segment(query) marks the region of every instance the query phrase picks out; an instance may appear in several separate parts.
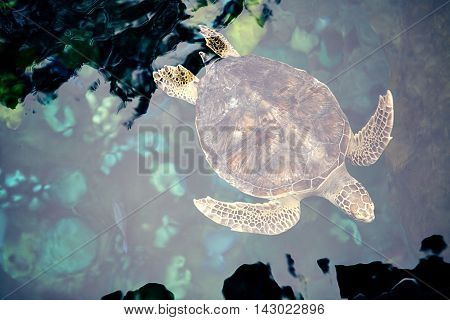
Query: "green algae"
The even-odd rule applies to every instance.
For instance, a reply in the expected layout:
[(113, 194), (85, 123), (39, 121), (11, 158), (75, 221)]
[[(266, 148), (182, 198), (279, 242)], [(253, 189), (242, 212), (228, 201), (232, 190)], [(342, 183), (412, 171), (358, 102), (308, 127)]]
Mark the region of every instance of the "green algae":
[(54, 131), (62, 134), (67, 137), (71, 136), (73, 132), (73, 127), (75, 126), (76, 122), (74, 114), (72, 110), (69, 106), (60, 107), (59, 103), (55, 100), (50, 103), (44, 106), (43, 112), (44, 118), (50, 127)]
[(0, 121), (5, 123), (6, 127), (10, 129), (15, 130), (19, 128), (22, 122), (22, 121), (24, 114), (24, 109), (23, 104), (19, 103), (15, 106), (14, 110), (13, 108), (8, 108), (0, 104)]
[(60, 219), (48, 232), (42, 244), (43, 249), (40, 256), (39, 263), (40, 267), (43, 268), (54, 265), (50, 272), (57, 274), (67, 274), (79, 272), (91, 265), (96, 255), (96, 243), (87, 243), (95, 237), (92, 230), (79, 219), (74, 217)]
[(170, 216), (166, 215), (164, 215), (161, 220), (161, 224), (156, 230), (154, 239), (153, 244), (154, 247), (159, 248), (165, 248), (168, 244), (171, 239), (177, 234), (179, 230), (178, 223), (171, 218)]
[(2, 261), (1, 259), (3, 270), (14, 279), (22, 281), (25, 281), (30, 278), (35, 270), (39, 252), (39, 243), (36, 239), (36, 235), (31, 233), (22, 233), (16, 242), (6, 242), (3, 248), (2, 257)]
[(192, 279), (191, 270), (185, 269), (186, 259), (183, 255), (177, 255), (172, 257), (169, 265), (166, 270), (165, 280), (165, 284), (168, 290), (170, 290), (174, 295), (176, 299), (183, 299), (186, 295), (188, 289)]
[(297, 27), (296, 27), (292, 34), (291, 40), (290, 41), (290, 45), (292, 49), (302, 52), (307, 54), (308, 53), (317, 46), (319, 42), (319, 38), (315, 35)]
[(331, 227), (330, 234), (340, 241), (344, 243), (353, 240), (356, 245), (362, 245), (362, 240), (361, 235), (357, 226), (354, 221), (344, 217), (338, 213), (334, 213), (331, 218), (331, 222), (335, 225)]
[(159, 192), (163, 192), (170, 188), (170, 193), (175, 196), (179, 197), (183, 196), (186, 192), (185, 188), (182, 183), (176, 183), (180, 181), (180, 179), (176, 171), (175, 165), (172, 163), (161, 163), (157, 165), (156, 171), (152, 174), (150, 178), (150, 182), (155, 188)]
[(265, 34), (267, 29), (261, 27), (258, 23), (253, 16), (246, 14), (241, 14), (230, 26), (227, 31), (226, 35), (228, 39), (235, 49), (242, 55), (246, 55), (252, 53)]
[[(97, 98), (96, 92), (87, 91), (85, 97), (91, 111), (91, 127), (84, 134), (85, 141), (92, 142), (101, 139), (106, 139), (106, 142), (116, 137), (120, 126), (123, 120), (121, 115), (117, 113), (120, 102), (119, 98), (112, 96), (108, 96), (101, 99)], [(90, 68), (82, 68), (86, 70)], [(88, 73), (91, 71), (85, 71)]]
[(6, 106), (8, 108), (15, 109), (22, 98), (23, 94), (25, 90), (25, 84), (22, 79), (20, 79), (12, 73), (4, 72), (6, 73), (0, 73), (0, 107)]
[(87, 185), (85, 177), (83, 173), (79, 170), (75, 170), (62, 176), (61, 178), (54, 183), (52, 190), (62, 205), (69, 208), (73, 208), (81, 199), (85, 195), (87, 191)]

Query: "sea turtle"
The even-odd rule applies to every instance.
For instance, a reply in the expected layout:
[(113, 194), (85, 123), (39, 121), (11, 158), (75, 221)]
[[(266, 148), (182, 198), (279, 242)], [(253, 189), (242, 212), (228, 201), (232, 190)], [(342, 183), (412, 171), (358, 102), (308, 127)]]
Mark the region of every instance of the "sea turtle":
[[(202, 148), (210, 165), (220, 177), (241, 191), (252, 196), (267, 199), (266, 203), (224, 202), (208, 197), (194, 201), (195, 206), (206, 216), (216, 222), (237, 231), (270, 235), (280, 234), (294, 226), (300, 219), (300, 200), (312, 196), (320, 196), (327, 199), (354, 219), (364, 222), (371, 222), (374, 218), (374, 205), (365, 187), (348, 173), (345, 164), (346, 157), (356, 166), (367, 166), (376, 162), (390, 141), (394, 118), (392, 94), (388, 89), (385, 96), (380, 96), (377, 109), (366, 125), (358, 133), (354, 134), (345, 115), (328, 87), (304, 71), (274, 60), (254, 55), (240, 56), (223, 35), (205, 26), (200, 26), (200, 32), (206, 40), (206, 45), (219, 57), (206, 65), (206, 74), (200, 80), (183, 66), (167, 66), (153, 73), (156, 85), (170, 96), (182, 99), (196, 106), (196, 126)], [(200, 54), (206, 64), (206, 54)]]

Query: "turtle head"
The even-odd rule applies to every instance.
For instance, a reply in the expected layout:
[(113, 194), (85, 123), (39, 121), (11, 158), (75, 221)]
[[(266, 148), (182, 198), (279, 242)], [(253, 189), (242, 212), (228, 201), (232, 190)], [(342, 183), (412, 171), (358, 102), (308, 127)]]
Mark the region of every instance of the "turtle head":
[(209, 55), (202, 51), (200, 51), (199, 54), (203, 63), (203, 64), (205, 67), (206, 74), (210, 70), (213, 64), (219, 60), (220, 60), (220, 57), (214, 56)]
[(202, 51), (200, 51), (199, 54), (201, 58), (204, 65), (206, 66), (207, 62), (208, 59), (206, 54)]
[(342, 165), (335, 170), (328, 178), (326, 183), (324, 183), (324, 187), (323, 196), (334, 204), (347, 214), (354, 219), (362, 222), (369, 223), (373, 221), (375, 217), (374, 210), (374, 204), (366, 188), (358, 181), (349, 174), (344, 165)]
[(368, 223), (373, 221), (375, 217), (374, 210), (374, 204), (370, 196), (365, 188), (358, 182), (356, 182), (351, 184), (344, 186), (339, 193), (336, 198), (336, 204), (349, 215), (353, 218), (359, 221), (363, 222)]

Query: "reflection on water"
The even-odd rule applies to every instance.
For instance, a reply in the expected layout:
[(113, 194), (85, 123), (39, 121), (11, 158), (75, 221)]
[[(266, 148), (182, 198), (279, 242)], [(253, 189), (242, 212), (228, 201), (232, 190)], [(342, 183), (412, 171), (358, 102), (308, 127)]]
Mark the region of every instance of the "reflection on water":
[[(269, 262), (276, 282), (289, 285), (307, 298), (339, 298), (339, 288), (321, 273), (316, 260), (326, 257), (335, 264), (351, 264), (380, 260), (411, 269), (417, 260), (420, 240), (432, 234), (450, 235), (448, 115), (450, 88), (447, 53), (450, 49), (448, 30), (450, 7), (446, 6), (385, 47), (352, 67), (357, 62), (444, 2), (388, 1), (207, 0), (89, 1), (36, 1), (16, 0), (0, 7), (0, 154), (0, 295), (5, 296), (27, 281), (33, 281), (9, 298), (99, 298), (106, 292), (134, 290), (149, 282), (163, 283), (178, 298), (219, 298), (223, 282), (241, 265), (260, 261)], [(331, 87), (355, 131), (363, 126), (375, 109), (378, 95), (389, 88), (393, 92), (396, 111), (393, 140), (378, 163), (368, 168), (348, 168), (366, 186), (376, 204), (377, 220), (367, 225), (350, 221), (325, 200), (309, 199), (302, 208), (302, 218), (295, 228), (277, 237), (265, 237), (230, 232), (204, 218), (193, 206), (192, 199), (209, 195), (225, 201), (253, 201), (213, 175), (195, 174), (189, 177), (176, 171), (170, 157), (152, 174), (138, 174), (139, 160), (150, 155), (163, 155), (180, 143), (171, 133), (151, 136), (151, 147), (138, 145), (138, 126), (194, 125), (194, 110), (189, 104), (167, 97), (155, 87), (151, 73), (164, 65), (182, 64), (201, 78), (203, 64), (197, 52), (208, 51), (197, 29), (199, 23), (221, 29), (238, 52), (256, 54), (278, 60), (307, 71)], [(307, 290), (286, 272), (285, 252), (291, 254), (297, 272), (307, 284)], [(35, 276), (92, 238), (96, 238), (75, 255), (65, 260), (34, 280)], [(110, 228), (122, 215), (134, 212), (126, 221), (126, 228)], [(181, 178), (187, 179), (167, 192), (160, 194)]]

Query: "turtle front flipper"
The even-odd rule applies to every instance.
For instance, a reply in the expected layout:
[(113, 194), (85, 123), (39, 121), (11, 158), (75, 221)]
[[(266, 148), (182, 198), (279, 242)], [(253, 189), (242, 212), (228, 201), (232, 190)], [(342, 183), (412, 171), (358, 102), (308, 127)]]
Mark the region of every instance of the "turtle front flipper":
[(165, 92), (170, 96), (184, 100), (192, 104), (195, 104), (197, 99), (197, 84), (199, 80), (196, 76), (187, 69), (181, 65), (176, 66), (165, 66), (157, 71), (153, 72), (153, 77), (156, 84), (159, 88)]
[(353, 135), (350, 144), (348, 155), (354, 165), (363, 166), (367, 166), (376, 162), (392, 138), (391, 133), (393, 126), (394, 117), (393, 100), (391, 92), (388, 90), (385, 96), (380, 96), (377, 109), (375, 113), (364, 127), (357, 134)]
[(215, 222), (228, 227), (237, 232), (244, 232), (268, 235), (276, 235), (284, 232), (293, 227), (299, 221), (300, 213), (299, 201), (292, 201), (288, 203), (283, 203), (282, 201), (272, 200), (266, 203), (259, 204), (255, 204), (240, 202), (229, 203), (219, 201), (209, 197), (201, 199), (194, 199), (194, 204), (203, 214)]
[(223, 35), (212, 29), (204, 25), (199, 25), (200, 32), (206, 41), (206, 45), (213, 51), (222, 58), (231, 57), (240, 57), (239, 53), (233, 48), (229, 42)]

